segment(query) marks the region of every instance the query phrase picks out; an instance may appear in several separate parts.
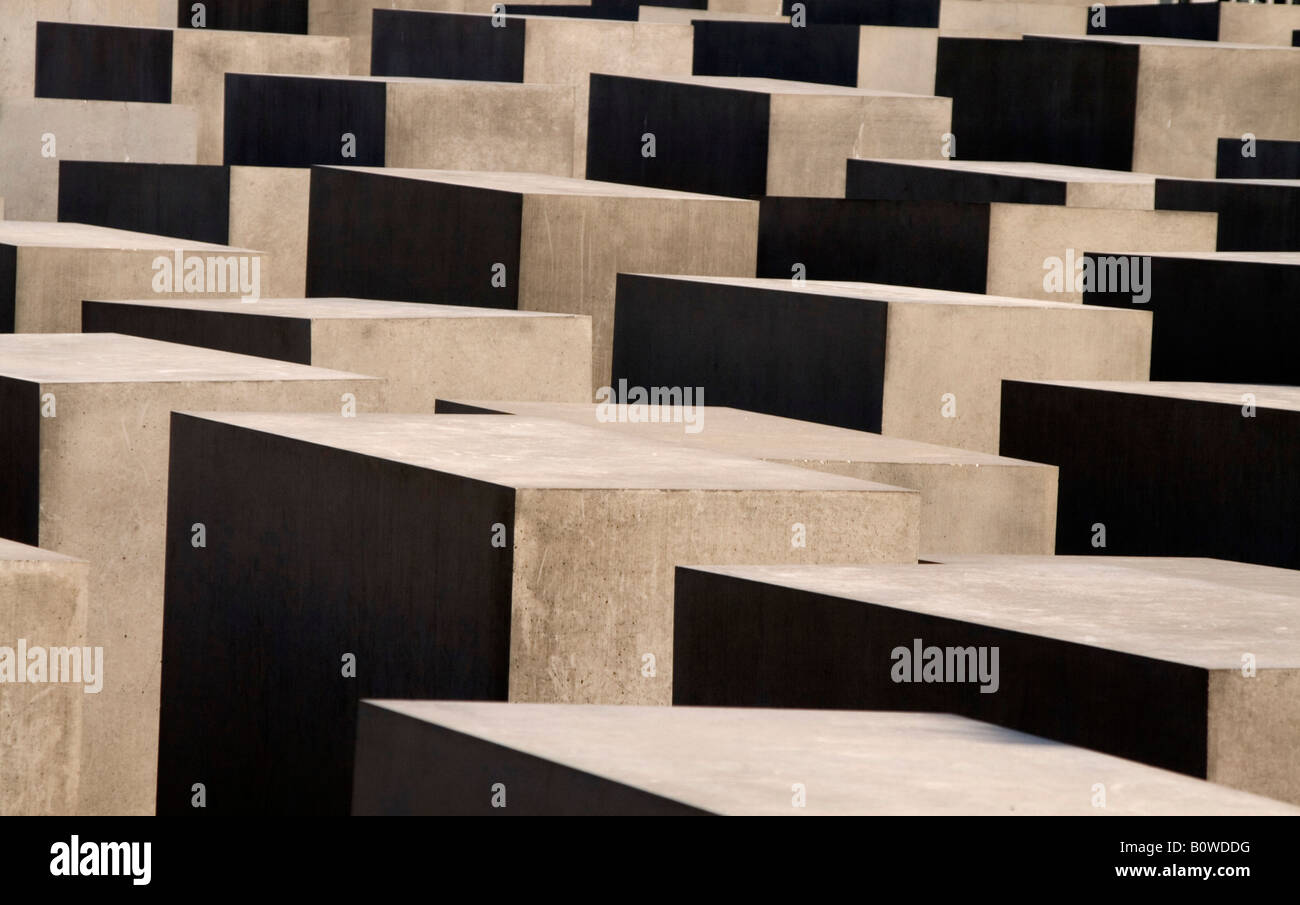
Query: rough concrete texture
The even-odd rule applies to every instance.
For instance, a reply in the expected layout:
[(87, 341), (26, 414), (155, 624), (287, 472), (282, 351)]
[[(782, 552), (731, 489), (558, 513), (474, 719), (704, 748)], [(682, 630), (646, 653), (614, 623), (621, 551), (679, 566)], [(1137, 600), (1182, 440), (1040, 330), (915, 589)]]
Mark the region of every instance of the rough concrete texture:
[(591, 326), (589, 317), (455, 306), (329, 298), (292, 298), (288, 299), (167, 301), (151, 299), (84, 303), (83, 323), (85, 331), (120, 333), (373, 375), (387, 380), (386, 412), (433, 412), (436, 398), (473, 395), (568, 402), (590, 399)]
[(575, 88), (569, 85), (499, 83), (451, 80), (389, 79), (387, 89), (385, 166), (443, 169), (463, 169), (536, 172), (566, 177), (574, 173)]
[(0, 194), (8, 199), (8, 217), (15, 220), (57, 220), (59, 160), (106, 160), (169, 163), (192, 163), (196, 162), (198, 118), (195, 108), (181, 104), (166, 104), (38, 98), (0, 98)]
[[(112, 334), (0, 335), (0, 385), (7, 397), (5, 433), (14, 438), (5, 449), (3, 499), (6, 503), (9, 537), (92, 562), (86, 637), (104, 648), (106, 680), (102, 692), (85, 702), (79, 813), (138, 814), (153, 812), (161, 645), (169, 417), (172, 409), (192, 408), (322, 411), (341, 421), (347, 392), (354, 395), (357, 412), (383, 407), (382, 381), (358, 375)], [(200, 512), (184, 525), (173, 526), (189, 541), (191, 524), (204, 521)]]
[[(241, 293), (227, 281), (206, 283), (207, 259), (245, 258), (250, 285), (257, 260), (257, 273), (267, 273), (273, 264), (257, 251), (73, 223), (53, 223), (0, 220), (0, 249), (9, 246), (17, 251), (12, 287), (0, 285), (0, 319), (6, 315), (5, 302), (11, 301), (13, 332), (26, 333), (78, 332), (83, 299), (101, 297), (138, 297), (154, 295), (154, 279), (166, 273), (162, 266), (155, 268), (158, 258), (166, 258), (173, 272), (178, 249), (186, 262), (197, 256), (204, 260), (205, 292), (159, 293), (158, 297), (210, 296), (227, 297)], [(228, 268), (214, 266), (213, 275), (228, 276)]]
[(1224, 3), (1219, 6), (1219, 42), (1256, 45), (1292, 46), (1292, 33), (1300, 27), (1300, 8), (1286, 5), (1235, 3)]
[(88, 562), (0, 538), (0, 646), (9, 648), (16, 673), (0, 681), (0, 816), (77, 814), (83, 702), (87, 699), (85, 677), (78, 671), (65, 680), (61, 671), (64, 660), (56, 660), (61, 674), (54, 676), (55, 662), (49, 662), (44, 678), (60, 684), (18, 684), (17, 676), (27, 677), (30, 660), (17, 660), (20, 639), (26, 642), (29, 656), (32, 648), (70, 648), (93, 643), (86, 638)]
[[(1300, 814), (1296, 807), (1139, 764), (950, 715), (707, 708), (656, 708), (369, 700), (362, 705), (353, 813), (492, 814), (490, 785), (505, 780), (508, 814), (954, 815), (1218, 815)], [(1104, 812), (1092, 806), (1093, 786), (1099, 781), (1109, 790)], [(794, 783), (803, 787), (805, 803), (795, 808)]]
[(299, 35), (269, 34), (201, 29), (178, 29), (173, 32), (172, 102), (194, 106), (199, 114), (198, 163), (217, 164), (223, 162), (224, 84), (223, 74), (229, 72), (316, 74), (347, 74), (349, 65), (349, 44), (345, 38)]
[(6, 0), (4, 14), (0, 19), (0, 98), (32, 98), (34, 94), (36, 21), (129, 26), (168, 27), (176, 23), (176, 0)]
[[(1023, 374), (1087, 373), (1102, 379), (1144, 380), (1149, 371), (1151, 324), (1147, 312), (1108, 310), (1129, 315), (1124, 319), (1094, 319), (1085, 315), (1091, 306), (875, 284), (785, 280), (667, 276), (643, 278), (657, 294), (634, 296), (634, 286), (620, 287), (618, 335), (629, 332), (626, 349), (616, 337), (615, 377), (635, 386), (704, 386), (714, 403), (793, 417), (816, 410), (826, 386), (841, 386), (837, 396), (847, 402), (861, 395), (875, 401), (879, 425), (827, 421), (909, 439), (996, 454), (1002, 381)], [(781, 366), (797, 347), (790, 340), (801, 332), (811, 337), (810, 320), (819, 317), (834, 324), (835, 311), (800, 309), (820, 299), (836, 300), (846, 313), (870, 305), (885, 307), (885, 328), (857, 325), (858, 335), (842, 338), (860, 349), (860, 359), (883, 359), (883, 369), (871, 374), (834, 373), (824, 348), (808, 348), (805, 369), (819, 378), (796, 384), (784, 379)], [(745, 360), (734, 360), (715, 337), (745, 328), (746, 337), (730, 344)], [(764, 316), (737, 320), (742, 307), (765, 305)], [(675, 331), (705, 338), (704, 345), (671, 340)]]
[(1087, 4), (1071, 4), (1027, 2), (995, 2), (989, 0), (944, 0), (940, 5), (938, 35), (948, 37), (1020, 38), (1027, 34), (1082, 35), (1086, 32)]
[[(758, 210), (755, 202), (528, 173), (493, 173), (367, 168), (321, 168), (312, 174), (332, 206), (313, 205), (308, 266), (308, 295), (364, 296), (398, 277), (408, 296), (386, 295), (399, 300), (509, 306), (498, 299), (512, 292), (519, 310), (581, 314), (592, 318), (592, 390), (608, 383), (612, 353), (615, 284), (618, 271), (659, 271), (748, 275), (754, 272)], [(351, 244), (362, 232), (359, 217), (365, 215), (386, 236), (389, 229), (410, 229), (410, 220), (389, 210), (388, 198), (397, 195), (407, 199), (430, 199), (418, 215), (427, 218), (431, 239), (420, 243), (376, 243), (373, 254), (357, 257)], [(505, 203), (515, 206), (504, 217), (518, 216), (518, 234), (511, 220), (473, 223), (461, 212)], [(507, 287), (493, 288), (491, 264), (504, 262)], [(446, 267), (429, 272), (430, 251), (448, 255)], [(465, 262), (471, 253), (485, 262), (482, 269), (467, 275)], [(446, 296), (443, 287), (450, 279), (472, 287)], [(452, 257), (456, 243), (469, 243), (473, 247)], [(377, 241), (367, 226), (365, 242)]]
[(963, 553), (1054, 553), (1056, 474), (1052, 467), (991, 455), (717, 406), (579, 404), (517, 401), (479, 401), (459, 396), (439, 401), (438, 411), (449, 413), (495, 413), (550, 418), (675, 444), (706, 449), (918, 490), (921, 496), (920, 551)]
[(299, 297), (305, 293), (310, 178), (309, 168), (235, 166), (230, 168), (229, 192), (228, 241), (232, 246), (263, 250), (269, 259), (263, 278), (263, 294), (268, 296)]
[[(1259, 794), (1300, 804), (1300, 768), (1292, 755), (1300, 739), (1300, 700), (1292, 693), (1300, 680), (1300, 642), (1292, 632), (1300, 590), (1300, 575), (1293, 571), (1206, 559), (1060, 557), (940, 556), (937, 563), (910, 566), (726, 567), (680, 570), (676, 603), (679, 671), (673, 701), (684, 704), (851, 707), (855, 709), (942, 709), (1199, 776)], [(892, 682), (896, 645), (911, 648), (916, 637), (924, 644), (1000, 648), (996, 690), (985, 695), (976, 684), (941, 685)], [(802, 613), (806, 625), (784, 634), (777, 626), (792, 612)], [(817, 643), (829, 633), (848, 637), (847, 648)], [(761, 664), (753, 677), (734, 672), (740, 663)]]

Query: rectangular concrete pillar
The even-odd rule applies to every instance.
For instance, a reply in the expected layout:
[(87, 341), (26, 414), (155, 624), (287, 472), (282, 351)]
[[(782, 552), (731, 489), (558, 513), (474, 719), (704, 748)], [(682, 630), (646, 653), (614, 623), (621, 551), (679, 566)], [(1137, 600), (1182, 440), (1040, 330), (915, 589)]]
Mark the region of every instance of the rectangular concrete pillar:
[(348, 41), (343, 38), (318, 36), (227, 31), (215, 28), (158, 29), (40, 22), (36, 30), (36, 96), (180, 104), (194, 107), (198, 114), (198, 163), (222, 163), (225, 73), (232, 72), (320, 74), (345, 74), (348, 70)]
[(237, 297), (260, 294), (260, 277), (274, 264), (258, 251), (74, 223), (46, 223), (0, 220), (0, 332), (37, 333), (76, 332), (81, 329), (81, 301), (93, 297)]
[(793, 28), (789, 21), (765, 22), (693, 19), (693, 75), (781, 79), (925, 95), (933, 95), (938, 32), (934, 29), (851, 25), (811, 25)]
[(1059, 465), (1057, 552), (1063, 554), (1170, 556), (1206, 556), (1288, 568), (1300, 568), (1300, 473), (1295, 469), (1294, 450), (1300, 435), (1300, 389), (1273, 386), (1179, 382), (1027, 382), (1007, 380), (1002, 391), (1001, 454)]
[(106, 101), (87, 101), (29, 97), (25, 98), (0, 98), (0, 194), (8, 199), (8, 215), (10, 219), (51, 221), (57, 219), (58, 182), (60, 162), (93, 160), (116, 161), (130, 160), (174, 164), (193, 164), (197, 158), (198, 115), (193, 107), (180, 105)]
[[(160, 813), (190, 813), (191, 784), (205, 776), (209, 813), (345, 813), (352, 771), (352, 738), (337, 727), (354, 724), (358, 699), (369, 696), (668, 704), (672, 683), (671, 566), (683, 561), (839, 562), (916, 560), (919, 501), (915, 492), (698, 449), (675, 447), (557, 421), (488, 415), (175, 415), (173, 429), (158, 805)], [(193, 550), (186, 529), (196, 519), (207, 524), (207, 550)], [(183, 667), (201, 656), (204, 670)]]
[(563, 85), (526, 85), (439, 79), (349, 78), (231, 74), (226, 75), (226, 124), (224, 162), (232, 165), (294, 167), (322, 164), (543, 172), (568, 177), (573, 171), (574, 89)]
[(0, 538), (0, 816), (71, 815), (77, 813), (83, 703), (102, 686), (102, 655), (97, 669), (92, 648), (85, 647), (89, 564), (84, 561)]
[(711, 403), (977, 451), (997, 453), (1001, 381), (1007, 378), (1037, 379), (1067, 372), (1092, 375), (1091, 379), (1146, 380), (1149, 365), (1150, 319), (1144, 312), (1109, 310), (1110, 317), (1093, 317), (1101, 308), (871, 284), (620, 275), (612, 373), (630, 386), (704, 387)]
[[(1084, 303), (1121, 308), (1139, 308), (1152, 311), (1151, 380), (1300, 385), (1300, 358), (1293, 343), (1300, 329), (1300, 254), (1221, 252), (1147, 256), (1149, 297), (1145, 302), (1135, 302), (1133, 293), (1100, 286), (1085, 292)], [(1099, 260), (1112, 256), (1094, 252), (1090, 255)]]
[[(1300, 140), (1300, 58), (1285, 48), (1153, 38), (1076, 36), (1071, 38), (1029, 37), (1021, 41), (940, 37), (935, 93), (953, 98), (952, 132), (967, 139), (960, 152), (965, 159), (1022, 160), (1202, 178), (1214, 176), (1217, 138), (1248, 133), (1273, 139)], [(1261, 83), (1278, 86), (1276, 91), (1259, 91)]]
[(999, 202), (1107, 209), (1154, 210), (1156, 177), (1142, 174), (1049, 164), (958, 160), (848, 159), (845, 197), (849, 199), (911, 201), (939, 201), (981, 203)]
[(1088, 815), (1097, 813), (1092, 791), (1099, 782), (1108, 790), (1105, 813), (1143, 815), (1251, 815), (1300, 813), (1294, 806), (1113, 757), (946, 714), (800, 711), (759, 708), (643, 708), (376, 700), (363, 702), (359, 722), (352, 813), (360, 815), (786, 815)]
[(619, 271), (709, 273), (743, 276), (753, 275), (758, 206), (755, 202), (533, 174), (319, 167), (313, 170), (306, 295), (360, 297), (581, 314), (592, 317), (592, 391), (608, 383), (613, 332), (615, 276)]
[[(908, 201), (772, 197), (761, 199), (757, 271), (759, 277), (864, 281), (1066, 302), (1081, 302), (1083, 292), (1064, 276), (1066, 259), (1079, 260), (1087, 248), (1118, 244), (1147, 251), (1213, 251), (1216, 243), (1216, 217), (1213, 213), (1096, 209), (1047, 204)], [(1062, 279), (1049, 283), (1052, 272)]]
[[(502, 27), (494, 27), (492, 15), (462, 15), (382, 9), (374, 13), (374, 42), (369, 71), (372, 75), (480, 80), (574, 87), (574, 148), (572, 176), (586, 175), (588, 88), (592, 74), (677, 78), (690, 76), (692, 69), (692, 31), (689, 23), (650, 23), (547, 16), (506, 16)], [(479, 13), (492, 13), (490, 8), (465, 11)]]
[[(0, 536), (88, 560), (92, 566), (86, 631), (87, 643), (104, 648), (105, 680), (101, 693), (85, 696), (78, 812), (93, 814), (148, 814), (154, 810), (170, 411), (189, 408), (321, 411), (340, 421), (342, 412), (382, 407), (382, 382), (369, 377), (111, 334), (0, 336), (0, 390), (4, 423), (0, 443)], [(212, 524), (188, 513), (174, 524), (179, 540), (198, 557)], [(180, 669), (204, 668), (199, 657)]]
[[(587, 170), (588, 178), (729, 196), (793, 195), (835, 198), (844, 196), (844, 159), (851, 156), (937, 157), (950, 124), (949, 99), (771, 79), (695, 76), (674, 81), (594, 74), (592, 78), (588, 125)], [(649, 136), (653, 136), (653, 154), (648, 154)]]
[(455, 414), (511, 414), (555, 419), (675, 444), (706, 449), (916, 490), (921, 494), (921, 528), (919, 546), (921, 552), (1053, 553), (1054, 549), (1056, 476), (1053, 467), (1017, 460), (719, 406), (630, 404), (580, 404), (516, 401), (478, 401), (461, 398), (438, 400), (437, 412)]
[(909, 566), (742, 567), (678, 568), (676, 586), (674, 704), (950, 712), (1300, 804), (1300, 763), (1292, 756), (1300, 740), (1300, 641), (1288, 629), (1300, 607), (1300, 572), (1206, 559), (962, 556)]
[(146, 299), (127, 301), (85, 301), (82, 322), (84, 332), (118, 333), (377, 376), (387, 380), (387, 412), (433, 412), (438, 396), (483, 396), (574, 403), (590, 399), (591, 319), (586, 316), (353, 299), (296, 298), (292, 299), (165, 301)]

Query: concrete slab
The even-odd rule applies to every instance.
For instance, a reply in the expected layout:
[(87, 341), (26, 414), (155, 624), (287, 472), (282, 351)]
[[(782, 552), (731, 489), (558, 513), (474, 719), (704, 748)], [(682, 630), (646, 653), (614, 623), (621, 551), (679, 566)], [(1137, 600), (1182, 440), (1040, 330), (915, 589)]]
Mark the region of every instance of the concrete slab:
[[(1300, 765), (1293, 756), (1300, 739), (1300, 661), (1300, 572), (1203, 559), (1012, 556), (926, 557), (927, 564), (903, 566), (760, 566), (679, 568), (676, 588), (674, 704), (951, 712), (1202, 778), (1300, 804)], [(922, 664), (939, 663), (923, 680)]]
[[(1152, 38), (1027, 36), (1021, 41), (940, 37), (935, 93), (953, 98), (953, 133), (967, 138), (958, 155), (966, 159), (1023, 160), (1199, 178), (1213, 177), (1217, 138), (1248, 133), (1275, 139), (1300, 139), (1300, 104), (1285, 86), (1300, 84), (1300, 59), (1286, 48)], [(1279, 85), (1278, 91), (1259, 92), (1260, 84)]]
[[(672, 684), (671, 566), (686, 559), (800, 562), (915, 561), (920, 499), (911, 491), (703, 450), (652, 442), (557, 421), (492, 415), (373, 415), (346, 419), (314, 415), (174, 414), (164, 661), (171, 664), (203, 656), (204, 670), (164, 668), (158, 812), (189, 813), (193, 776), (206, 776), (210, 812), (335, 813), (347, 810), (352, 769), (352, 740), (336, 726), (355, 722), (357, 700), (369, 696), (668, 704)], [(208, 527), (208, 549), (190, 550), (185, 530), (198, 516)], [(343, 654), (355, 654), (355, 678), (339, 678)]]
[[(656, 814), (839, 815), (1290, 814), (1298, 809), (1281, 803), (1135, 763), (950, 715), (709, 708), (662, 708), (492, 704), (422, 701), (365, 701), (360, 716), (353, 814)], [(504, 809), (492, 807), (494, 783), (504, 783)], [(1107, 790), (1104, 809), (1092, 806), (1097, 782)]]
[(1068, 207), (1143, 210), (1155, 209), (1155, 175), (1049, 164), (946, 159), (933, 161), (923, 160), (849, 159), (847, 165), (845, 197), (851, 199), (917, 201), (997, 202), (1064, 205)]
[(259, 251), (73, 223), (52, 223), (0, 220), (0, 332), (37, 333), (75, 332), (81, 329), (81, 301), (93, 297), (176, 297), (260, 295), (260, 275), (271, 267)]
[[(88, 663), (79, 656), (86, 639), (87, 591), (90, 564), (80, 560), (0, 538), (0, 647), (7, 662), (0, 667), (0, 816), (74, 815), (77, 811), (79, 768), (81, 760), (82, 707), (95, 681), (81, 672), (83, 662), (94, 671), (93, 652)], [(71, 649), (76, 653), (64, 656), (61, 649)]]
[(324, 36), (222, 31), (218, 29), (161, 29), (41, 22), (36, 28), (36, 96), (180, 104), (194, 107), (198, 115), (198, 163), (221, 164), (225, 108), (223, 75), (232, 72), (320, 74), (345, 74), (348, 70), (348, 40)]
[[(382, 381), (358, 375), (111, 334), (0, 335), (0, 391), (5, 423), (0, 438), (0, 536), (86, 559), (92, 563), (86, 637), (104, 648), (106, 679), (102, 691), (85, 703), (78, 812), (94, 814), (140, 814), (153, 812), (161, 645), (169, 412), (181, 408), (243, 408), (331, 412), (340, 422), (351, 392), (359, 412), (383, 406)], [(176, 527), (176, 542), (189, 547), (197, 516)]]
[[(790, 195), (836, 198), (844, 195), (844, 157), (853, 156), (937, 157), (950, 126), (949, 99), (774, 79), (701, 76), (672, 80), (592, 74), (588, 126), (587, 169), (588, 178), (739, 197)], [(654, 135), (654, 154), (647, 154), (647, 135)]]
[(580, 404), (518, 401), (481, 401), (461, 399), (439, 399), (437, 412), (455, 414), (508, 414), (555, 419), (658, 441), (717, 451), (917, 490), (921, 496), (921, 551), (1028, 553), (1052, 553), (1055, 548), (1055, 474), (1052, 467), (991, 455), (718, 406)]
[[(1195, 381), (1300, 385), (1300, 366), (1293, 340), (1300, 328), (1300, 252), (1221, 252), (1152, 255), (1149, 266), (1150, 298), (1139, 307), (1152, 312), (1151, 379), (1161, 381)], [(1122, 308), (1137, 307), (1132, 295), (1107, 289), (1085, 292), (1084, 303)]]
[(526, 171), (568, 176), (573, 172), (574, 88), (563, 85), (536, 85), (440, 79), (250, 75), (233, 73), (226, 76), (227, 120), (224, 163), (237, 165), (302, 167), (323, 164)]
[(748, 277), (753, 274), (758, 206), (754, 202), (535, 174), (322, 167), (313, 169), (306, 295), (361, 297), (579, 314), (592, 317), (592, 391), (609, 382), (616, 274), (620, 271), (713, 273)]
[[(465, 79), (571, 86), (574, 90), (574, 144), (572, 176), (586, 175), (588, 88), (591, 74), (686, 77), (692, 72), (692, 30), (689, 24), (618, 21), (540, 16), (505, 16), (503, 27), (493, 27), (492, 16), (386, 10), (377, 11), (374, 18), (374, 43), (369, 72), (375, 75)], [(491, 13), (490, 7), (473, 12)], [(479, 0), (465, 0), (467, 7)], [(460, 0), (442, 0), (449, 4)]]
[(704, 387), (715, 404), (984, 452), (997, 453), (1001, 381), (1010, 378), (1034, 379), (1071, 373), (1099, 378), (1147, 379), (1151, 324), (1144, 312), (1108, 310), (1116, 318), (1093, 318), (1101, 308), (875, 284), (620, 274), (613, 368), (614, 377), (632, 386)]
[(1001, 454), (1059, 465), (1057, 552), (1157, 556), (1203, 556), (1291, 568), (1300, 567), (1300, 479), (1294, 465), (1294, 451), (1300, 431), (1300, 388), (1256, 385), (1179, 382), (1025, 382), (1003, 382)]
[(1300, 179), (1300, 141), (1278, 141), (1257, 139), (1253, 142), (1244, 141), (1239, 137), (1219, 139), (1215, 178), (1230, 179), (1262, 179), (1295, 180)]
[(78, 2), (66, 0), (9, 0), (5, 5), (5, 15), (0, 18), (0, 98), (34, 98), (36, 21), (133, 26), (167, 26), (172, 23), (166, 3), (155, 0), (93, 0)]
[(694, 75), (782, 79), (923, 95), (933, 95), (938, 33), (935, 29), (848, 25), (815, 25), (793, 28), (788, 20), (752, 22), (691, 18), (694, 36), (693, 65)]
[(60, 161), (101, 160), (130, 160), (163, 163), (194, 163), (197, 158), (198, 115), (192, 106), (72, 100), (28, 97), (24, 98), (0, 98), (0, 193), (8, 199), (8, 215), (11, 219), (52, 221), (57, 218), (58, 178)]
[(1095, 209), (1046, 204), (907, 201), (772, 197), (761, 200), (757, 275), (788, 279), (797, 273), (813, 279), (866, 281), (1065, 302), (1082, 302), (1082, 295), (1068, 279), (1049, 280), (1053, 273), (1064, 275), (1066, 259), (1080, 260), (1086, 248), (1122, 245), (1157, 251), (1213, 251), (1216, 243), (1216, 214), (1191, 212)]
[[(805, 0), (804, 5), (807, 24), (853, 24), (934, 28), (939, 24), (940, 0), (842, 0)], [(801, 0), (782, 0), (782, 13), (788, 15), (792, 12), (793, 3)]]
[(938, 34), (945, 37), (1003, 38), (1020, 38), (1027, 34), (1080, 35), (1085, 33), (1089, 13), (1085, 3), (997, 2), (995, 0), (942, 0), (939, 11)]
[(86, 301), (83, 306), (83, 331), (125, 334), (378, 376), (387, 380), (386, 412), (432, 412), (438, 396), (481, 395), (559, 402), (576, 402), (590, 399), (591, 329), (590, 317), (453, 306), (331, 298), (262, 299), (250, 304), (237, 299)]

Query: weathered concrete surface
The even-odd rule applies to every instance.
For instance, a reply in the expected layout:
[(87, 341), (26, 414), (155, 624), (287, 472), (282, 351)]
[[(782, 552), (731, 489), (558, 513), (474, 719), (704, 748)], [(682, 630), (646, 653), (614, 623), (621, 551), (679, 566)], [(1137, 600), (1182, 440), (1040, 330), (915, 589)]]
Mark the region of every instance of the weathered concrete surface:
[[(1292, 625), (1300, 609), (1300, 572), (1205, 559), (966, 556), (939, 557), (912, 566), (740, 567), (679, 568), (676, 592), (674, 703), (688, 705), (814, 707), (952, 712), (1189, 774), (1283, 800), (1300, 803), (1300, 766), (1293, 757), (1300, 735), (1300, 642)], [(918, 638), (924, 647), (978, 651), (980, 669), (938, 672), (922, 683), (919, 662), (900, 663), (899, 646), (911, 655)]]
[(1208, 212), (1099, 209), (1046, 204), (768, 197), (761, 200), (757, 272), (760, 277), (787, 278), (800, 273), (807, 278), (895, 284), (1065, 302), (1082, 302), (1082, 294), (1070, 279), (1057, 286), (1048, 282), (1053, 258), (1058, 273), (1072, 250), (1077, 262), (1086, 248), (1119, 244), (1148, 251), (1214, 251), (1217, 215)]
[[(1300, 385), (1300, 360), (1293, 342), (1300, 329), (1300, 252), (1215, 252), (1150, 255), (1149, 298), (1139, 306), (1152, 312), (1151, 380), (1182, 381)], [(1085, 293), (1085, 303), (1123, 308), (1137, 307), (1132, 294), (1110, 290)], [(1113, 252), (1088, 252), (1094, 256)]]
[(366, 297), (588, 315), (592, 318), (592, 393), (609, 380), (614, 321), (615, 280), (619, 271), (753, 274), (758, 205), (749, 201), (536, 174), (323, 167), (312, 170), (312, 202), (308, 257), (307, 295)]
[[(229, 276), (226, 267), (214, 267), (213, 291), (207, 291), (206, 259), (246, 259), (250, 285), (256, 264), (259, 273), (268, 272), (270, 265), (257, 251), (73, 223), (52, 223), (0, 220), (0, 255), (7, 255), (11, 263), (0, 284), (0, 331), (27, 333), (75, 332), (80, 330), (81, 301), (86, 298), (117, 297), (239, 296), (241, 288), (215, 276)], [(178, 250), (185, 262), (196, 256), (203, 259), (205, 271), (203, 291), (154, 293), (154, 280), (168, 272), (163, 265), (154, 268), (160, 257), (166, 259), (172, 272)]]
[[(858, 156), (938, 158), (944, 133), (949, 132), (951, 103), (947, 98), (902, 94), (867, 89), (762, 78), (698, 76), (674, 80), (592, 75), (588, 126), (587, 171), (588, 178), (739, 197), (783, 195), (837, 198), (845, 196), (844, 158)], [(646, 133), (655, 135), (655, 156), (643, 154)]]
[[(362, 703), (353, 814), (523, 814), (950, 815), (1251, 815), (1300, 813), (1292, 806), (1131, 762), (950, 715), (745, 709), (570, 706), (380, 700)], [(492, 808), (493, 784), (505, 783), (506, 809)], [(1095, 782), (1108, 789), (1105, 810), (1091, 805)], [(794, 783), (802, 786), (805, 802), (796, 808)]]
[(588, 88), (592, 74), (674, 78), (690, 76), (692, 69), (692, 30), (690, 24), (650, 23), (543, 16), (506, 16), (504, 27), (493, 27), (491, 15), (456, 15), (379, 10), (375, 16), (377, 33), (369, 71), (376, 75), (519, 81), (536, 85), (571, 86), (574, 90), (574, 129), (573, 176), (586, 175)]
[[(352, 418), (306, 415), (176, 414), (173, 423), (164, 662), (205, 658), (203, 671), (164, 669), (159, 789), (160, 813), (189, 813), (192, 776), (208, 776), (209, 811), (336, 813), (348, 807), (352, 751), (338, 720), (355, 721), (357, 700), (370, 695), (668, 704), (672, 677), (672, 564), (690, 559), (795, 562), (916, 561), (919, 497), (911, 491), (703, 450), (662, 444), (557, 421), (493, 415), (375, 415)], [(192, 551), (185, 532), (193, 512), (205, 513), (208, 550)], [(356, 680), (338, 681), (342, 653), (356, 654)]]
[(0, 98), (34, 98), (34, 77), (36, 70), (36, 21), (133, 26), (171, 26), (176, 19), (176, 0), (6, 0), (4, 14), (0, 19)]
[(83, 331), (125, 334), (378, 376), (387, 380), (386, 412), (432, 412), (438, 397), (475, 395), (575, 403), (590, 398), (591, 326), (590, 317), (456, 306), (329, 298), (293, 298), (289, 299), (166, 301), (162, 300), (86, 301), (83, 307)]
[(1057, 552), (1157, 556), (1204, 556), (1291, 568), (1300, 567), (1300, 475), (1295, 468), (1295, 450), (1300, 438), (1300, 389), (1292, 387), (1182, 382), (1008, 381), (1003, 382), (1001, 454), (1059, 465)]
[(518, 401), (480, 401), (464, 398), (439, 399), (439, 413), (495, 413), (550, 418), (670, 443), (711, 450), (918, 490), (921, 495), (920, 550), (959, 553), (1052, 553), (1054, 549), (1056, 475), (1051, 467), (1013, 459), (718, 406), (580, 404)]
[(991, 0), (942, 0), (939, 11), (938, 35), (946, 37), (1004, 38), (1020, 38), (1027, 34), (1080, 35), (1085, 34), (1088, 15), (1087, 4), (1071, 4), (1028, 2), (995, 2)]
[[(106, 680), (102, 691), (85, 702), (79, 812), (95, 814), (150, 814), (154, 801), (162, 613), (169, 418), (172, 409), (195, 408), (320, 411), (341, 422), (346, 393), (353, 394), (358, 412), (383, 407), (382, 381), (346, 373), (111, 334), (0, 335), (0, 390), (5, 397), (0, 464), (0, 535), (91, 561), (92, 567), (86, 632), (91, 644), (104, 646)], [(173, 527), (188, 548), (193, 524), (206, 522), (199, 511)]]
[(192, 163), (196, 162), (198, 117), (194, 108), (182, 105), (38, 98), (0, 98), (0, 192), (8, 201), (8, 217), (13, 220), (57, 220), (58, 176), (60, 160), (147, 161), (161, 163)]
[[(94, 643), (86, 639), (87, 595), (89, 564), (83, 561), (0, 538), (0, 646), (8, 647), (14, 673), (0, 679), (0, 816), (69, 815), (77, 812), (79, 769), (81, 759), (82, 711), (87, 684), (17, 684), (18, 675), (26, 678), (31, 660), (17, 658), (20, 638), (29, 648), (68, 648)], [(55, 679), (54, 673), (46, 671), (44, 679)]]
[(1091, 319), (1093, 307), (885, 285), (786, 280), (633, 275), (620, 275), (613, 376), (631, 386), (705, 387), (711, 403), (983, 452), (997, 453), (1001, 385), (1008, 378), (1088, 373), (1097, 379), (1145, 380), (1149, 369), (1150, 320), (1144, 311), (1124, 311), (1122, 319)]
[(849, 159), (845, 198), (873, 200), (930, 200), (984, 203), (997, 202), (1064, 205), (1068, 207), (1143, 210), (1154, 210), (1156, 175), (1050, 164), (961, 160)]
[(447, 79), (334, 76), (274, 76), (238, 74), (227, 77), (227, 109), (231, 119), (225, 134), (224, 159), (227, 164), (297, 167), (324, 164), (541, 172), (568, 177), (573, 171), (574, 88), (564, 85), (539, 85)]

